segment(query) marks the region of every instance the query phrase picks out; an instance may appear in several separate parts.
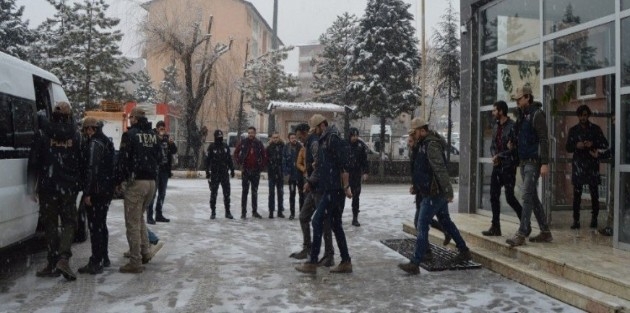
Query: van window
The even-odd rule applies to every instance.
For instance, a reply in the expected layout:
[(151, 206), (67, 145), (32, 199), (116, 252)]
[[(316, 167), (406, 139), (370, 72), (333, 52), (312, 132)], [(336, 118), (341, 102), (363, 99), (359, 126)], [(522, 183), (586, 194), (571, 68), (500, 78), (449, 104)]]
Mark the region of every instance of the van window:
[(10, 96), (5, 94), (0, 94), (0, 147), (13, 147), (13, 139), (12, 118), (10, 102)]
[(14, 134), (14, 148), (26, 147), (30, 147), (32, 143), (35, 131), (35, 108), (32, 102), (22, 99), (14, 99), (12, 102)]

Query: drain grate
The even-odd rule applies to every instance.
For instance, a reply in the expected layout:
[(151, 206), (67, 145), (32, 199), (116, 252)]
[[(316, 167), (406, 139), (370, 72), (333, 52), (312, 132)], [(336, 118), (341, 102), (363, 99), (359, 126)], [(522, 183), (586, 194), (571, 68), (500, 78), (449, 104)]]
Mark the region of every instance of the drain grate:
[[(481, 264), (470, 261), (463, 262), (456, 264), (451, 264), (450, 260), (456, 256), (457, 252), (435, 244), (429, 243), (433, 256), (433, 260), (429, 261), (424, 261), (420, 263), (421, 267), (428, 271), (458, 270), (473, 269), (481, 268)], [(380, 240), (383, 244), (411, 260), (415, 247), (416, 239), (405, 238), (407, 239), (394, 239)]]

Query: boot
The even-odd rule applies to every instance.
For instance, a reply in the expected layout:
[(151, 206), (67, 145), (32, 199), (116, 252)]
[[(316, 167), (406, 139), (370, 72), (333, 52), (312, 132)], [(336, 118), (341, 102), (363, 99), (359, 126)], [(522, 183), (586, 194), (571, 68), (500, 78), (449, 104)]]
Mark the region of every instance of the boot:
[(254, 211), (252, 215), (255, 219), (256, 218), (261, 219), (263, 217), (255, 211)]
[(529, 239), (530, 242), (551, 242), (553, 239), (552, 235), (550, 231), (541, 231), (538, 235)]
[(506, 240), (506, 243), (510, 245), (511, 247), (520, 246), (525, 244), (525, 237), (521, 235), (518, 233), (516, 233), (513, 237)]
[(358, 214), (353, 214), (353, 216), (352, 225), (356, 227), (360, 227), (360, 223), (358, 221)]
[(299, 266), (295, 267), (296, 270), (303, 273), (312, 274), (316, 274), (317, 270), (317, 264), (308, 262), (305, 263)]
[(148, 217), (150, 218), (147, 218), (147, 224), (155, 225), (156, 223), (156, 222), (152, 217)]
[(398, 267), (404, 271), (412, 275), (417, 275), (420, 273), (419, 269), (419, 265), (415, 264), (412, 262), (407, 262), (409, 263), (399, 264), (398, 263)]
[(166, 223), (170, 222), (170, 219), (166, 218), (162, 215), (158, 215), (157, 217), (156, 215), (155, 221), (158, 222), (164, 222)]
[(62, 274), (61, 273), (57, 268), (50, 263), (48, 263), (45, 267), (36, 272), (36, 276), (39, 277), (58, 277)]
[(451, 266), (454, 265), (461, 264), (459, 263), (470, 261), (472, 260), (472, 256), (470, 250), (465, 250), (467, 251), (461, 251), (454, 257), (449, 262)]
[(111, 262), (108, 256), (105, 256), (102, 263), (103, 267), (109, 267), (111, 266)]
[(158, 244), (154, 245), (152, 245), (148, 248), (150, 249), (148, 253), (142, 255), (142, 264), (146, 264), (147, 263), (160, 251), (164, 244), (164, 242), (158, 242)]
[(290, 208), (290, 213), (289, 220), (293, 220), (295, 217), (295, 208)]
[(119, 271), (122, 273), (135, 273), (133, 274), (141, 273), (144, 271), (144, 267), (142, 266), (135, 266), (130, 263), (127, 263), (119, 268)]
[(93, 275), (102, 273), (103, 272), (103, 268), (104, 267), (99, 264), (94, 264), (91, 260), (88, 264), (78, 269), (78, 272), (82, 274), (89, 274)]
[(482, 235), (487, 236), (501, 236), (501, 230), (499, 225), (492, 224), (489, 230), (485, 231), (482, 231)]
[(598, 223), (598, 218), (597, 214), (593, 214), (592, 217), (590, 224), (590, 228), (595, 229), (597, 229)]
[(69, 259), (63, 257), (57, 262), (56, 267), (61, 273), (68, 281), (72, 281), (76, 280), (76, 274), (71, 270), (69, 263)]
[(212, 208), (211, 213), (210, 219), (212, 220), (216, 218), (216, 211), (217, 210), (213, 209)]
[(306, 259), (309, 255), (310, 251), (310, 247), (305, 247), (305, 248), (298, 252), (295, 252), (290, 255), (291, 258), (300, 259)]
[(332, 255), (324, 255), (319, 261), (317, 265), (319, 266), (330, 267), (334, 265), (334, 256)]
[(234, 218), (231, 214), (229, 209), (230, 208), (226, 209), (225, 216), (225, 218), (230, 219), (234, 219)]
[(352, 273), (352, 266), (351, 261), (342, 261), (338, 266), (330, 270), (330, 273)]
[(571, 227), (569, 228), (574, 229), (580, 229), (580, 222), (578, 221), (574, 221)]
[(247, 213), (246, 209), (242, 209), (241, 218), (242, 219), (246, 219), (246, 213)]
[(446, 246), (449, 244), (452, 239), (452, 236), (450, 234), (446, 233), (444, 233), (444, 236), (443, 245)]
[[(274, 217), (273, 211), (269, 211), (269, 219), (273, 219)], [(255, 214), (254, 212), (254, 218), (255, 216), (256, 212)]]
[(277, 217), (280, 218), (285, 218), (285, 216), (282, 211), (278, 211)]

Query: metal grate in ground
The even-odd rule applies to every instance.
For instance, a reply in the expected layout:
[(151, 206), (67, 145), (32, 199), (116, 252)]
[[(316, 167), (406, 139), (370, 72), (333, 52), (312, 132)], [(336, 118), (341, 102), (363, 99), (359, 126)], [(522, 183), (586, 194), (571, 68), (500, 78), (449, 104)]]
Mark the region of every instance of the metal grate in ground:
[[(428, 271), (458, 270), (473, 269), (481, 268), (481, 264), (472, 261), (468, 261), (457, 264), (451, 264), (450, 260), (457, 255), (457, 251), (451, 250), (444, 247), (429, 243), (434, 258), (430, 261), (424, 261), (420, 263), (420, 267), (421, 267)], [(414, 251), (416, 239), (404, 238), (406, 239), (394, 239), (380, 240), (383, 244), (411, 260)]]

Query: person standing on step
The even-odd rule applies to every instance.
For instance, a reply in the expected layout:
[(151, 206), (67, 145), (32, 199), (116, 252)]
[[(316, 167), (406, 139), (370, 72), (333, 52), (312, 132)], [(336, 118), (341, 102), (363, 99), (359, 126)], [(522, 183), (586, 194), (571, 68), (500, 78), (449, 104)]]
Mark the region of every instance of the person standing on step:
[(599, 192), (598, 187), (601, 182), (599, 170), (600, 165), (599, 150), (604, 150), (608, 149), (608, 142), (599, 126), (590, 122), (589, 119), (592, 114), (591, 109), (586, 105), (582, 105), (577, 108), (576, 113), (579, 120), (579, 123), (569, 129), (566, 147), (566, 151), (573, 154), (572, 161), (572, 174), (571, 179), (573, 186), (573, 222), (571, 229), (580, 229), (580, 219), (581, 199), (584, 185), (588, 185), (591, 198), (591, 205), (592, 209), (590, 227), (596, 229), (599, 210)]
[[(75, 230), (77, 226), (77, 216), (76, 201), (80, 185), (82, 162), (81, 137), (75, 125), (70, 104), (66, 102), (57, 102), (53, 108), (52, 117), (50, 121), (35, 138), (30, 151), (27, 170), (28, 184), (28, 191), (39, 204), (40, 219), (44, 225), (47, 244), (47, 265), (35, 274), (39, 277), (58, 277), (61, 273), (68, 281), (76, 280), (76, 275), (71, 269), (69, 260), (72, 256), (71, 246), (74, 240)], [(61, 231), (59, 231), (59, 221), (61, 221)]]
[(353, 213), (352, 225), (358, 227), (361, 225), (358, 221), (359, 207), (362, 181), (367, 180), (369, 172), (369, 163), (367, 159), (368, 147), (359, 137), (359, 130), (352, 126), (349, 130), (350, 162), (349, 163), (349, 180), (352, 193), (352, 215)]
[(211, 192), (210, 201), (211, 214), (210, 219), (216, 219), (216, 205), (219, 185), (221, 185), (223, 196), (225, 212), (225, 218), (229, 219), (233, 219), (230, 210), (230, 177), (234, 178), (235, 174), (232, 158), (229, 150), (229, 146), (223, 141), (223, 132), (218, 129), (214, 131), (214, 141), (208, 146), (206, 159), (205, 162), (206, 174)]
[[(548, 129), (544, 112), (541, 109), (543, 104), (534, 101), (531, 86), (527, 84), (517, 89), (516, 94), (512, 96), (512, 100), (516, 101), (519, 111), (516, 127), (517, 133), (516, 145), (520, 164), (520, 171), (523, 181), (522, 191), (523, 195), (522, 210), (519, 229), (514, 236), (506, 241), (511, 247), (525, 245), (525, 240), (531, 232), (531, 214), (535, 216), (541, 232), (537, 236), (529, 238), (530, 242), (551, 242), (553, 238), (540, 200), (537, 191), (538, 180), (541, 175), (546, 176), (549, 172), (548, 162), (549, 158), (549, 150)], [(513, 148), (514, 142), (509, 142), (508, 148)]]
[(268, 201), (269, 217), (270, 219), (274, 218), (275, 203), (276, 197), (276, 191), (277, 193), (277, 216), (280, 218), (285, 218), (283, 211), (284, 210), (283, 201), (284, 172), (286, 167), (285, 163), (284, 152), (285, 145), (277, 132), (274, 132), (271, 137), (269, 144), (266, 150), (268, 161), (268, 173), (269, 195)]
[(241, 215), (241, 219), (246, 219), (247, 207), (247, 201), (250, 185), (251, 183), (252, 198), (252, 216), (256, 218), (263, 218), (257, 211), (258, 205), (257, 201), (258, 195), (258, 189), (260, 178), (260, 174), (266, 164), (267, 160), (266, 151), (261, 141), (256, 138), (256, 127), (250, 126), (247, 131), (247, 137), (239, 142), (234, 152), (234, 157), (238, 164), (242, 166), (242, 191), (241, 204), (242, 208)]
[(290, 210), (290, 214), (289, 219), (291, 220), (295, 218), (295, 204), (296, 190), (299, 195), (299, 199), (298, 204), (300, 209), (302, 207), (304, 200), (303, 190), (304, 182), (304, 176), (298, 169), (296, 164), (297, 162), (298, 155), (303, 146), (297, 139), (296, 133), (289, 133), (288, 137), (289, 141), (285, 146), (283, 154), (284, 157), (285, 173), (288, 177), (288, 181), (290, 196), (289, 200)]
[(102, 126), (94, 117), (86, 117), (83, 122), (83, 129), (87, 138), (85, 177), (83, 184), (83, 195), (82, 200), (85, 206), (90, 234), (91, 248), (92, 254), (87, 265), (78, 269), (79, 273), (99, 274), (103, 272), (103, 267), (108, 265), (109, 261), (108, 254), (108, 238), (107, 217), (108, 209), (114, 193), (114, 146), (112, 142), (102, 131)]
[[(341, 256), (341, 263), (329, 272), (334, 273), (352, 273), (352, 266), (342, 222), (343, 205), (345, 201), (344, 197), (351, 198), (352, 194), (349, 183), (348, 162), (349, 148), (346, 141), (341, 139), (338, 130), (334, 125), (329, 126), (326, 118), (319, 114), (314, 114), (309, 123), (319, 137), (318, 142), (318, 150), (315, 168), (318, 179), (318, 187), (322, 192), (322, 197), (318, 204), (312, 221), (313, 229), (313, 241), (310, 254), (310, 260), (294, 269), (301, 272), (312, 274), (316, 273), (318, 264), (318, 257), (320, 250), (324, 219), (329, 219)], [(305, 189), (308, 189), (309, 184), (305, 184)]]
[(454, 197), (446, 162), (445, 152), (448, 147), (446, 140), (434, 131), (429, 130), (428, 122), (420, 118), (416, 118), (410, 123), (415, 135), (418, 140), (413, 162), (413, 182), (416, 192), (420, 194), (422, 198), (421, 206), (417, 224), (418, 226), (416, 242), (413, 256), (409, 262), (397, 266), (406, 272), (414, 275), (419, 274), (419, 264), (425, 257), (430, 249), (428, 237), (429, 227), (433, 217), (437, 216), (440, 223), (444, 229), (454, 239), (459, 252), (449, 263), (455, 264), (472, 259), (470, 251), (456, 226), (450, 218), (448, 207), (448, 203), (452, 202)]
[(156, 189), (157, 199), (155, 207), (155, 219), (153, 219), (153, 206), (156, 195), (154, 195), (147, 209), (147, 223), (151, 224), (155, 224), (155, 222), (170, 222), (170, 219), (163, 216), (163, 205), (165, 198), (168, 181), (172, 174), (172, 163), (173, 155), (177, 153), (177, 148), (173, 140), (166, 132), (166, 126), (164, 121), (158, 121), (154, 130), (156, 132), (161, 151), (158, 160), (159, 170), (156, 182)]
[(491, 178), (490, 200), (492, 211), (492, 218), (491, 227), (486, 231), (482, 231), (483, 236), (501, 236), (500, 217), (501, 208), (500, 201), (501, 188), (504, 187), (506, 201), (512, 208), (520, 220), (522, 212), (522, 206), (514, 195), (514, 191), (518, 161), (518, 156), (515, 148), (509, 149), (508, 142), (514, 142), (516, 137), (515, 124), (511, 118), (507, 115), (508, 111), (508, 107), (506, 101), (498, 101), (494, 103), (492, 114), (496, 121), (493, 127), (493, 135), (490, 150), (492, 155), (493, 167)]

